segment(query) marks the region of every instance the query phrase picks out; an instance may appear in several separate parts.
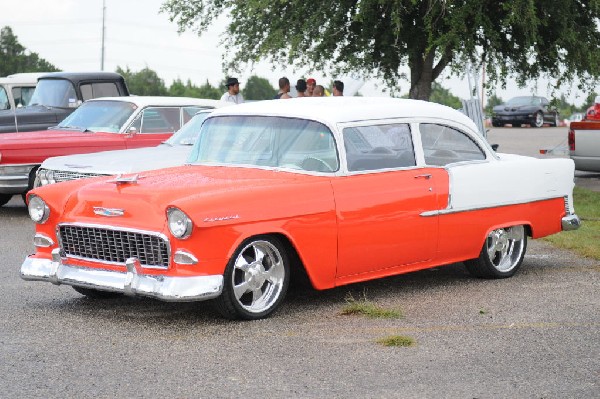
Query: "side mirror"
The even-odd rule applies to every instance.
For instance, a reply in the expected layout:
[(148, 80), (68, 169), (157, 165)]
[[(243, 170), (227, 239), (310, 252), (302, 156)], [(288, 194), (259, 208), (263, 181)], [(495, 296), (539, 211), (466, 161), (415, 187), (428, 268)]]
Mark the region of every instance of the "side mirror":
[(492, 149), (496, 152), (498, 150), (499, 146), (499, 144), (491, 144)]

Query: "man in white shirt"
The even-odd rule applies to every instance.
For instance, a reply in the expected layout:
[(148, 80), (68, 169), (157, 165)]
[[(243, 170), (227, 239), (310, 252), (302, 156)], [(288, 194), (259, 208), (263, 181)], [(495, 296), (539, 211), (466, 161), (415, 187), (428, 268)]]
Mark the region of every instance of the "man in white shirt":
[(240, 104), (244, 102), (244, 98), (240, 92), (239, 82), (237, 78), (228, 78), (226, 84), (228, 91), (224, 93), (220, 100), (223, 102), (235, 104)]

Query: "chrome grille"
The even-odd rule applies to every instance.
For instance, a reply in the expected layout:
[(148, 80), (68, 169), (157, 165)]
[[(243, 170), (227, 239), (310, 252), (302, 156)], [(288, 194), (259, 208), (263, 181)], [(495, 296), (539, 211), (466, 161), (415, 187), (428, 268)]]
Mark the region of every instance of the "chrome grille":
[(67, 225), (59, 225), (59, 233), (61, 249), (65, 255), (88, 260), (124, 264), (127, 259), (135, 257), (139, 260), (142, 266), (167, 268), (169, 264), (169, 245), (167, 240), (157, 234), (123, 230), (118, 230), (93, 226)]
[(53, 173), (53, 179), (57, 182), (61, 182), (80, 179), (101, 176), (105, 176), (105, 175), (93, 173), (85, 173), (66, 171), (58, 171), (54, 170)]

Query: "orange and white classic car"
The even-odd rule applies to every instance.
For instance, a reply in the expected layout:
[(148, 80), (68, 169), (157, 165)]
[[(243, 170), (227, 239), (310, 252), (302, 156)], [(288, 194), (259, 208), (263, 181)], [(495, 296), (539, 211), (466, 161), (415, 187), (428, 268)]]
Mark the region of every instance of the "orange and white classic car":
[(471, 274), (486, 278), (512, 277), (523, 261), (528, 237), (538, 238), (580, 226), (572, 204), (574, 165), (571, 159), (537, 159), (494, 152), (467, 116), (444, 106), (410, 99), (343, 98), (310, 98), (250, 103), (216, 110), (204, 121), (200, 136), (185, 166), (126, 175), (73, 181), (36, 188), (28, 194), (29, 215), (36, 222), (35, 251), (21, 266), (21, 278), (69, 285), (88, 297), (120, 294), (149, 296), (168, 301), (192, 301), (212, 299), (217, 309), (227, 318), (255, 319), (269, 316), (283, 301), (294, 268), (303, 268), (313, 286), (318, 290), (463, 261)]

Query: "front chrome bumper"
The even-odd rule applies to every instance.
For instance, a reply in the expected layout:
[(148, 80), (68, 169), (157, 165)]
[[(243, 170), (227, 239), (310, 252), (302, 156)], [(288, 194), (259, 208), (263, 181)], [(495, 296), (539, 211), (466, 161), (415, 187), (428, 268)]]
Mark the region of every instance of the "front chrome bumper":
[(581, 222), (579, 217), (575, 214), (570, 214), (562, 218), (561, 222), (562, 230), (565, 231), (574, 230), (578, 229), (581, 225)]
[(28, 280), (48, 281), (58, 285), (63, 284), (88, 288), (104, 291), (119, 292), (132, 296), (147, 296), (156, 298), (164, 301), (177, 302), (200, 301), (215, 298), (221, 294), (223, 286), (223, 275), (184, 277), (173, 277), (142, 274), (143, 270), (138, 260), (134, 258), (128, 259), (126, 263), (127, 271), (121, 272), (77, 267), (65, 264), (57, 249), (52, 252), (52, 260), (27, 257), (23, 263), (20, 272), (21, 278)]

